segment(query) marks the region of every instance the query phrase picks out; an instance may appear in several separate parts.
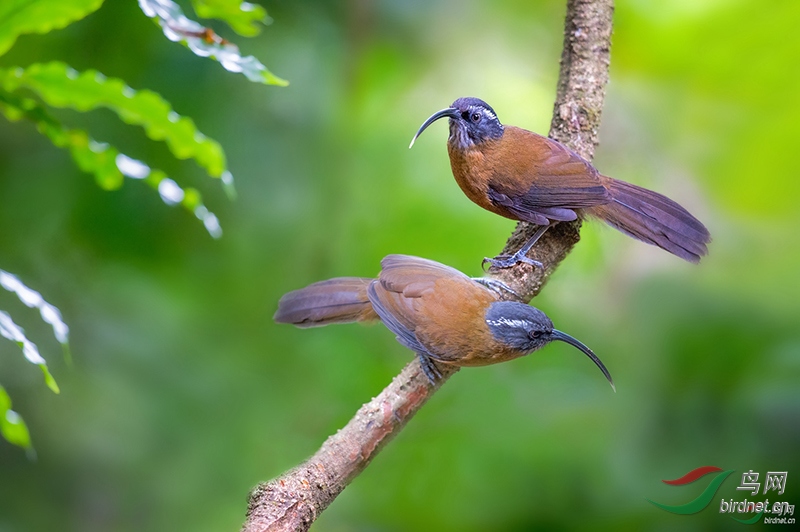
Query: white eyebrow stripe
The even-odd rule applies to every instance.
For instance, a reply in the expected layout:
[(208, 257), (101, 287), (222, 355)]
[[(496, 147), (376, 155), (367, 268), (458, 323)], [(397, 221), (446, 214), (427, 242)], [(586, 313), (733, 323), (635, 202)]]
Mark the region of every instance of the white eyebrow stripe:
[(481, 106), (470, 106), (469, 108), (470, 112), (481, 111), (489, 118), (492, 119), (497, 119), (496, 115), (493, 112), (486, 108)]
[(510, 319), (502, 317), (496, 320), (486, 320), (486, 323), (493, 326), (504, 326), (502, 325), (513, 327), (523, 327), (528, 323), (524, 320)]

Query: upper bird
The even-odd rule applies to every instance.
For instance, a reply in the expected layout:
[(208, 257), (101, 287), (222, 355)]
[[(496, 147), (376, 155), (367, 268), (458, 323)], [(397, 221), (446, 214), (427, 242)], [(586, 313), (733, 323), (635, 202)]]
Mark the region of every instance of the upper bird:
[(552, 223), (575, 220), (579, 215), (589, 215), (600, 219), (624, 233), (644, 242), (654, 245), (695, 264), (706, 254), (710, 236), (705, 226), (677, 203), (658, 193), (602, 175), (587, 161), (559, 142), (521, 128), (501, 124), (491, 106), (476, 97), (458, 98), (451, 106), (434, 114), (423, 123), (412, 140), (411, 145), (428, 126), (440, 118), (448, 117), (450, 132), (447, 144), (453, 175), (467, 197), (483, 208), (507, 218), (531, 223), (542, 226), (513, 257), (486, 259), (497, 267), (509, 267), (520, 261), (540, 266), (538, 262), (527, 257), (528, 252)]
[(613, 385), (610, 374), (596, 355), (586, 346), (572, 337), (553, 328), (551, 320), (541, 311), (524, 303), (499, 300), (498, 290), (510, 290), (500, 282), (470, 278), (458, 270), (430, 260), (404, 255), (390, 255), (381, 260), (382, 270), (378, 279), (345, 277), (318, 282), (282, 296), (274, 320), (280, 323), (291, 323), (301, 328), (346, 322), (380, 320), (393, 332), (400, 343), (415, 352), (428, 379), (433, 383), (441, 374), (437, 364), (461, 366), (479, 366), (497, 363), (523, 356), (557, 339), (571, 344), (589, 356)]

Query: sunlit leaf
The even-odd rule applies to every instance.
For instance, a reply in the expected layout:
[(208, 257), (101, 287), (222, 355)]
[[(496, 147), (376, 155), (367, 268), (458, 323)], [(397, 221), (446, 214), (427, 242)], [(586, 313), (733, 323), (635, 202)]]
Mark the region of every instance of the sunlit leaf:
[(4, 388), (0, 384), (0, 416), (6, 411), (11, 408), (12, 404), (10, 398)]
[(222, 237), (222, 230), (217, 217), (202, 204), (202, 197), (199, 191), (191, 187), (184, 189), (162, 171), (157, 169), (152, 169), (143, 162), (131, 158), (119, 153), (116, 160), (117, 166), (128, 178), (140, 179), (159, 192), (162, 199), (167, 205), (175, 205), (179, 204), (198, 218), (212, 237), (217, 238)]
[(16, 121), (24, 118), (36, 124), (38, 130), (52, 141), (58, 147), (68, 149), (81, 170), (94, 174), (97, 183), (106, 190), (113, 190), (119, 188), (123, 182), (123, 175), (116, 166), (115, 161), (117, 151), (106, 143), (99, 143), (91, 139), (84, 130), (68, 129), (46, 112), (36, 101), (29, 98), (22, 98), (0, 91), (0, 111), (4, 113), (9, 120)]
[(172, 153), (179, 159), (193, 158), (212, 176), (220, 177), (227, 171), (224, 153), (220, 145), (200, 132), (191, 119), (177, 114), (166, 100), (150, 90), (135, 91), (119, 78), (108, 78), (93, 69), (80, 73), (60, 61), (41, 64), (35, 64), (23, 69), (0, 69), (0, 85), (10, 92), (23, 88), (31, 90), (50, 106), (86, 111), (100, 107), (111, 109), (126, 123), (142, 126), (150, 139), (165, 141)]
[(57, 340), (62, 346), (65, 358), (69, 363), (70, 359), (70, 353), (68, 343), (69, 328), (63, 320), (60, 312), (57, 307), (45, 301), (40, 293), (28, 287), (19, 280), (15, 275), (0, 269), (0, 286), (10, 292), (15, 293), (22, 302), (27, 306), (31, 308), (37, 308), (44, 322), (52, 326), (54, 335)]
[(36, 33), (43, 34), (53, 30), (62, 28), (82, 18), (98, 9), (102, 4), (104, 0), (1, 0), (0, 5), (0, 55), (4, 54), (14, 43), (18, 36), (25, 34)]
[(261, 63), (253, 56), (242, 57), (237, 46), (219, 36), (212, 30), (186, 17), (178, 5), (170, 0), (139, 0), (139, 4), (142, 10), (147, 16), (156, 20), (169, 40), (183, 43), (195, 54), (202, 57), (209, 57), (219, 62), (227, 71), (244, 74), (251, 81), (274, 85), (285, 86), (288, 82), (274, 75)]
[(151, 168), (142, 162), (131, 158), (121, 153), (113, 146), (93, 140), (86, 131), (66, 128), (33, 99), (20, 97), (0, 91), (0, 111), (13, 121), (27, 119), (36, 124), (39, 131), (49, 138), (56, 146), (67, 149), (71, 152), (73, 158), (82, 170), (95, 175), (96, 180), (101, 187), (110, 190), (118, 188), (122, 185), (125, 177), (144, 181), (158, 192), (165, 203), (172, 205), (179, 203), (201, 220), (209, 233), (216, 239), (223, 234), (217, 217), (202, 204), (200, 193), (192, 188), (188, 195), (162, 171)]
[(7, 338), (20, 346), (26, 359), (30, 362), (39, 366), (44, 374), (45, 381), (49, 388), (55, 393), (59, 393), (59, 388), (47, 367), (46, 362), (39, 352), (37, 346), (26, 337), (24, 330), (13, 321), (9, 314), (4, 311), (0, 311), (0, 336)]
[(11, 409), (12, 404), (9, 396), (4, 388), (0, 385), (0, 434), (11, 444), (27, 449), (31, 449), (31, 442), (29, 432), (25, 423), (21, 416), (16, 412)]
[(241, 35), (251, 37), (259, 34), (261, 30), (261, 23), (268, 23), (266, 10), (262, 7), (252, 3), (239, 0), (193, 0), (192, 5), (200, 18), (224, 20), (235, 31)]

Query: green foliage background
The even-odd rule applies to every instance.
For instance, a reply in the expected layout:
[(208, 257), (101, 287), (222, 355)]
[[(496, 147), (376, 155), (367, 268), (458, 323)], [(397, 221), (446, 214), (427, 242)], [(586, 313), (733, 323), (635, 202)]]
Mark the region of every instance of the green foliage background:
[[(14, 344), (0, 341), (0, 370), (4, 386), (27, 423), (40, 459), (31, 463), (20, 449), (0, 440), (0, 530), (237, 530), (243, 519), (247, 490), (303, 460), (392, 378), (411, 357), (384, 328), (352, 325), (302, 331), (270, 322), (282, 293), (334, 275), (374, 275), (386, 253), (416, 253), (478, 275), (481, 257), (498, 252), (514, 224), (482, 211), (463, 197), (450, 176), (443, 125), (432, 127), (409, 152), (407, 143), (423, 119), (463, 94), (490, 101), (502, 121), (542, 132), (548, 129), (558, 69), (565, 2), (360, 1), (303, 3), (281, 0), (265, 4), (275, 22), (257, 38), (237, 43), (293, 83), (287, 89), (251, 84), (167, 42), (133, 2), (109, 2), (93, 15), (56, 33), (23, 36), (0, 61), (0, 68), (58, 60), (156, 91), (225, 147), (240, 197), (233, 203), (194, 161), (179, 161), (140, 130), (122, 126), (109, 109), (53, 112), (170, 174), (179, 184), (198, 188), (221, 222), (225, 237), (214, 241), (190, 213), (165, 206), (146, 184), (128, 180), (120, 190), (104, 191), (28, 123), (0, 121), (0, 263), (59, 307), (70, 327), (74, 369), (51, 355), (49, 362), (62, 390), (58, 397), (41, 385), (40, 371), (23, 360)], [(567, 346), (556, 346), (505, 365), (461, 371), (323, 515), (315, 530), (443, 530), (726, 529), (741, 526), (711, 507), (696, 516), (668, 515), (643, 499), (678, 505), (695, 497), (705, 486), (669, 487), (660, 482), (704, 464), (737, 470), (720, 490), (720, 497), (744, 499), (735, 489), (742, 471), (788, 471), (787, 492), (769, 499), (800, 503), (800, 391), (800, 233), (800, 181), (795, 156), (800, 74), (796, 66), (800, 4), (789, 1), (663, 1), (619, 0), (616, 8), (611, 77), (595, 163), (606, 174), (659, 190), (680, 201), (707, 223), (714, 237), (709, 257), (697, 268), (589, 222), (580, 243), (535, 302), (562, 328), (594, 348), (615, 376), (615, 396), (593, 366)], [(61, 350), (35, 312), (14, 315), (49, 353)], [(14, 297), (0, 292), (0, 307)]]

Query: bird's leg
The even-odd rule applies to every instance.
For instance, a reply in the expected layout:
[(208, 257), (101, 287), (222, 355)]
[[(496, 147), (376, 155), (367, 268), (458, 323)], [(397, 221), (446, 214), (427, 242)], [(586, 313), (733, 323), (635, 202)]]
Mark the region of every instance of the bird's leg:
[(420, 360), (420, 364), (423, 371), (432, 385), (436, 384), (437, 380), (442, 378), (442, 374), (440, 370), (436, 365), (429, 355), (425, 353), (417, 353)]
[(481, 278), (472, 278), (472, 280), (484, 286), (502, 296), (504, 292), (510, 294), (516, 298), (521, 299), (520, 295), (503, 282), (497, 279), (483, 277)]
[(482, 266), (489, 262), (493, 267), (500, 268), (508, 268), (513, 266), (519, 262), (523, 262), (539, 268), (543, 267), (542, 263), (533, 259), (528, 258), (527, 254), (538, 241), (546, 231), (550, 228), (552, 224), (540, 226), (532, 237), (517, 252), (512, 255), (499, 255), (493, 259), (485, 258), (482, 263)]

